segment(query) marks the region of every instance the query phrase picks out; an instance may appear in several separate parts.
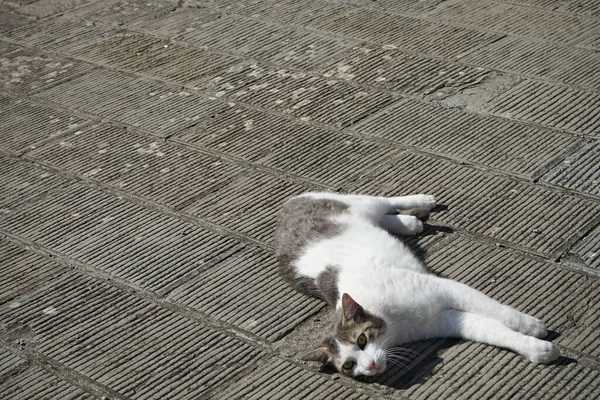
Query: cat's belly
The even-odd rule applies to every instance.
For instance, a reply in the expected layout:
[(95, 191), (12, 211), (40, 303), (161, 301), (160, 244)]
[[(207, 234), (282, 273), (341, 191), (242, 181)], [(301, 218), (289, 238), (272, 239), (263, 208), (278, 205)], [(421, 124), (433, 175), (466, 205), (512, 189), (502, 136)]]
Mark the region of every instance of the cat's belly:
[[(413, 323), (423, 322), (435, 317), (442, 309), (436, 280), (431, 275), (405, 270), (399, 270), (375, 269), (370, 271), (342, 271), (339, 276), (338, 286), (339, 294), (347, 293), (351, 296), (368, 311), (381, 316), (400, 321), (409, 321)], [(338, 307), (342, 306), (339, 300)]]
[(294, 264), (298, 275), (305, 277), (316, 279), (318, 275), (329, 267), (335, 267), (341, 273), (345, 271), (358, 274), (365, 271), (370, 273), (380, 269), (385, 277), (387, 270), (405, 270), (423, 273), (427, 272), (422, 264), (406, 246), (381, 229), (366, 224), (360, 229), (349, 229), (342, 234), (335, 237), (317, 242), (310, 245), (304, 250), (299, 258)]

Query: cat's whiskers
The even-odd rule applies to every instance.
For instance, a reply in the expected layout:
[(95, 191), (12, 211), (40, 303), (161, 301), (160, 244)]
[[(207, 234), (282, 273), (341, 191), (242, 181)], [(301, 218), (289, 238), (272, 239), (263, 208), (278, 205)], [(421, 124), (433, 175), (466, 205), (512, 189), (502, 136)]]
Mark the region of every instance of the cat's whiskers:
[(420, 353), (414, 350), (408, 348), (400, 347), (393, 347), (386, 350), (396, 352), (403, 352), (407, 354), (417, 355), (421, 354)]
[(402, 367), (406, 366), (406, 365), (412, 360), (408, 358), (395, 353), (386, 351), (385, 356), (386, 354), (386, 360), (392, 364)]
[(386, 357), (386, 361), (393, 365), (395, 365), (402, 368), (406, 366), (408, 363), (403, 360), (390, 357)]
[(403, 368), (410, 364), (418, 353), (414, 351), (404, 351), (408, 349), (405, 349), (397, 347), (396, 348), (392, 348), (385, 351), (386, 359), (390, 364)]
[(407, 348), (408, 347), (390, 347), (390, 350), (400, 350), (404, 351), (408, 353), (419, 354), (419, 352), (415, 350)]
[(386, 344), (394, 338), (390, 336), (391, 337), (386, 338), (382, 344), (381, 347), (387, 351)]
[(398, 360), (407, 361), (411, 361), (411, 359), (399, 355), (393, 354), (386, 354), (386, 358)]

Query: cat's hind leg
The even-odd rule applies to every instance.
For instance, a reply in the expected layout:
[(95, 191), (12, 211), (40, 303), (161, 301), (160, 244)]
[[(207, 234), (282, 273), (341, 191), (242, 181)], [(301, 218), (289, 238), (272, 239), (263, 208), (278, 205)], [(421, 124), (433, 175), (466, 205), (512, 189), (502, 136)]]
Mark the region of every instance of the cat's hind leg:
[(424, 336), (429, 335), (429, 338), (440, 337), (456, 337), (500, 347), (507, 348), (520, 354), (532, 362), (537, 363), (549, 363), (560, 357), (560, 352), (557, 346), (550, 342), (541, 340), (512, 330), (497, 320), (473, 313), (455, 310), (442, 310), (428, 332), (424, 332)]
[(360, 209), (365, 208), (376, 208), (388, 213), (397, 210), (404, 210), (421, 208), (430, 210), (435, 207), (437, 203), (434, 196), (430, 195), (421, 194), (393, 197), (388, 197), (348, 194), (344, 194), (325, 192), (314, 192), (310, 193), (306, 193), (302, 196), (306, 196), (317, 199), (329, 199), (341, 201), (349, 205)]
[(416, 209), (420, 208), (430, 210), (434, 208), (437, 204), (435, 197), (433, 195), (418, 194), (414, 195), (403, 196), (393, 197), (389, 197), (385, 198), (393, 209), (399, 210)]
[[(363, 195), (345, 194), (321, 192), (315, 193), (306, 193), (302, 195), (308, 197), (316, 199), (326, 199), (340, 201), (348, 206), (350, 213), (364, 217), (371, 220), (377, 224), (381, 224), (382, 218), (386, 215), (391, 215), (398, 214), (398, 210), (423, 209), (427, 211), (432, 209), (436, 204), (435, 197), (428, 195), (415, 195), (396, 197), (384, 197)], [(406, 221), (412, 220), (412, 218), (407, 218)]]

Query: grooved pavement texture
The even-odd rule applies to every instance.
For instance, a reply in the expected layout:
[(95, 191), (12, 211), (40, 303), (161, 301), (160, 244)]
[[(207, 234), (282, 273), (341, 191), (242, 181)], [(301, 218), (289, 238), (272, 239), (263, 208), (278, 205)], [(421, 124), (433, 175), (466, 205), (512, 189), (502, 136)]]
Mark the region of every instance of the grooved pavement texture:
[[(600, 397), (600, 160), (600, 8), (595, 0), (183, 0), (22, 0), (0, 4), (0, 397), (14, 399), (443, 399), (591, 399)], [(474, 343), (442, 339), (410, 343), (405, 366), (393, 366), (376, 379), (356, 381), (300, 361), (301, 354), (319, 342), (331, 316), (324, 303), (294, 291), (278, 274), (272, 235), (279, 207), (290, 196), (316, 190), (390, 195), (425, 192), (434, 194), (446, 207), (432, 216), (422, 236), (407, 241), (437, 274), (464, 282), (511, 306), (545, 320), (564, 356), (552, 365), (532, 365), (511, 352)]]

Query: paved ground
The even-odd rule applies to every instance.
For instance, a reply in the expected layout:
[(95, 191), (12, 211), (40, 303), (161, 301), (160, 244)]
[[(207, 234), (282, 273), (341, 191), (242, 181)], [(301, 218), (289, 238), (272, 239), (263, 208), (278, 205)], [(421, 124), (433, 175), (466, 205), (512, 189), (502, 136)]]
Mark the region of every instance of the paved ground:
[[(285, 0), (170, 1), (164, 0), (16, 0), (0, 4), (0, 399), (232, 399), (237, 398), (444, 399), (523, 398), (589, 399), (600, 398), (600, 258), (600, 6), (596, 0)], [(392, 368), (373, 382), (358, 382), (298, 361), (301, 351), (316, 343), (329, 314), (322, 302), (297, 294), (279, 278), (271, 244), (276, 211), (286, 197), (313, 189), (376, 194), (433, 193), (448, 209), (435, 215), (425, 235), (412, 241), (435, 272), (463, 281), (519, 309), (546, 320), (565, 356), (551, 366), (536, 366), (507, 351), (476, 344), (439, 340), (410, 345), (417, 354), (404, 369)]]

